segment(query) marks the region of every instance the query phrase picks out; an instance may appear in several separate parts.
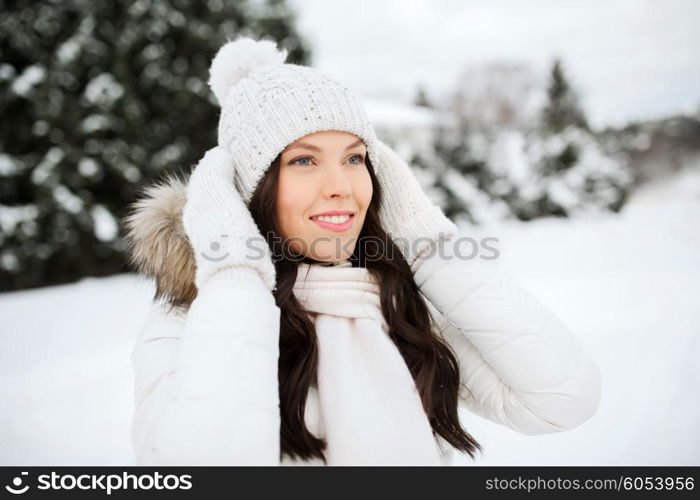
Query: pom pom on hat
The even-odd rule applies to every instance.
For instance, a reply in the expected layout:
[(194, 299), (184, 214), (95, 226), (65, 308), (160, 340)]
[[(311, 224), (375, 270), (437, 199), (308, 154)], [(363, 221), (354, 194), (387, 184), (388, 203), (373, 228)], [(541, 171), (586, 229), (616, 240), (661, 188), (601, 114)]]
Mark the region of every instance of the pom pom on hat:
[(245, 35), (227, 42), (218, 50), (211, 63), (208, 83), (221, 108), (218, 126), (217, 144), (230, 153), (234, 171), (233, 181), (245, 203), (249, 204), (260, 181), (281, 151), (289, 144), (299, 138), (320, 130), (346, 131), (360, 137), (365, 143), (370, 158), (377, 166), (376, 135), (358, 97), (345, 85), (309, 66), (286, 63), (287, 51), (270, 39), (251, 39)]
[(210, 70), (209, 85), (220, 104), (223, 100), (229, 88), (247, 76), (251, 70), (259, 66), (283, 64), (288, 54), (285, 49), (278, 50), (276, 42), (263, 39), (257, 40), (247, 37), (239, 37), (238, 39), (228, 42), (220, 48), (211, 63)]

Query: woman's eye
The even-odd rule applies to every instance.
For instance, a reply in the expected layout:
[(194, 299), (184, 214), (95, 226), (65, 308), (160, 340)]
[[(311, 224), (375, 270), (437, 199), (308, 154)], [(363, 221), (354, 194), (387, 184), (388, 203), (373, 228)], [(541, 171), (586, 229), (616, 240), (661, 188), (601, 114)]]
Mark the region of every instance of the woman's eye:
[(296, 163), (303, 160), (311, 160), (311, 158), (309, 157), (301, 157), (291, 162), (291, 164), (296, 165), (307, 166), (310, 164), (302, 164)]
[(365, 162), (365, 158), (363, 155), (357, 154), (358, 155), (354, 155), (349, 159), (357, 158), (359, 161), (354, 164), (362, 164)]
[[(308, 156), (304, 157), (300, 157), (290, 162), (291, 165), (310, 166), (312, 163), (300, 163), (298, 162), (312, 161), (312, 158)], [(364, 163), (365, 159), (364, 155), (357, 154), (352, 156), (351, 156), (349, 160), (351, 164), (356, 165), (360, 165)], [(353, 162), (352, 159), (356, 159), (360, 161)]]

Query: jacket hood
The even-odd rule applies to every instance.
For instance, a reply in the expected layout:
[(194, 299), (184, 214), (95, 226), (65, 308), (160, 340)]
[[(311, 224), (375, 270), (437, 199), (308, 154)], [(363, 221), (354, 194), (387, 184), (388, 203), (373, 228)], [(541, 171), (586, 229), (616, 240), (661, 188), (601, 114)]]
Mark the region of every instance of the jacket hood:
[(161, 299), (172, 306), (188, 308), (198, 292), (194, 283), (196, 267), (194, 253), (184, 229), (182, 221), (182, 211), (185, 204), (187, 180), (170, 173), (163, 179), (147, 185), (128, 208), (127, 214), (122, 221), (127, 244), (127, 259), (130, 266), (140, 273), (154, 279), (156, 287), (154, 301)]

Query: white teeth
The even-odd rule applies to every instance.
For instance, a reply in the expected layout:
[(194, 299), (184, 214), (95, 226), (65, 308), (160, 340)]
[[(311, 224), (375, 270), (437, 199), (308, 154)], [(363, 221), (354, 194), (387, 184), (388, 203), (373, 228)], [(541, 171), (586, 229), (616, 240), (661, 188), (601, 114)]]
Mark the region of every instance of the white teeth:
[(349, 215), (341, 215), (339, 216), (322, 216), (312, 217), (312, 220), (319, 220), (328, 222), (336, 224), (341, 224), (346, 222), (350, 217)]

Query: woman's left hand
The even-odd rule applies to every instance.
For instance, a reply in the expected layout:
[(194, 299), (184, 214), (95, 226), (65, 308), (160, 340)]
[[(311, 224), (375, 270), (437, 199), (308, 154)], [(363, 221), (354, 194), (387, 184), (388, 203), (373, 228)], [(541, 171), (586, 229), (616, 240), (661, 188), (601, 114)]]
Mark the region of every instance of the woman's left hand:
[(401, 250), (409, 265), (413, 265), (418, 255), (437, 240), (454, 236), (457, 232), (457, 227), (443, 212), (441, 208), (432, 202), (423, 190), (408, 164), (394, 151), (378, 139), (377, 143), (379, 163), (374, 170), (382, 188), (382, 200), (379, 210), (380, 219), (384, 228)]

